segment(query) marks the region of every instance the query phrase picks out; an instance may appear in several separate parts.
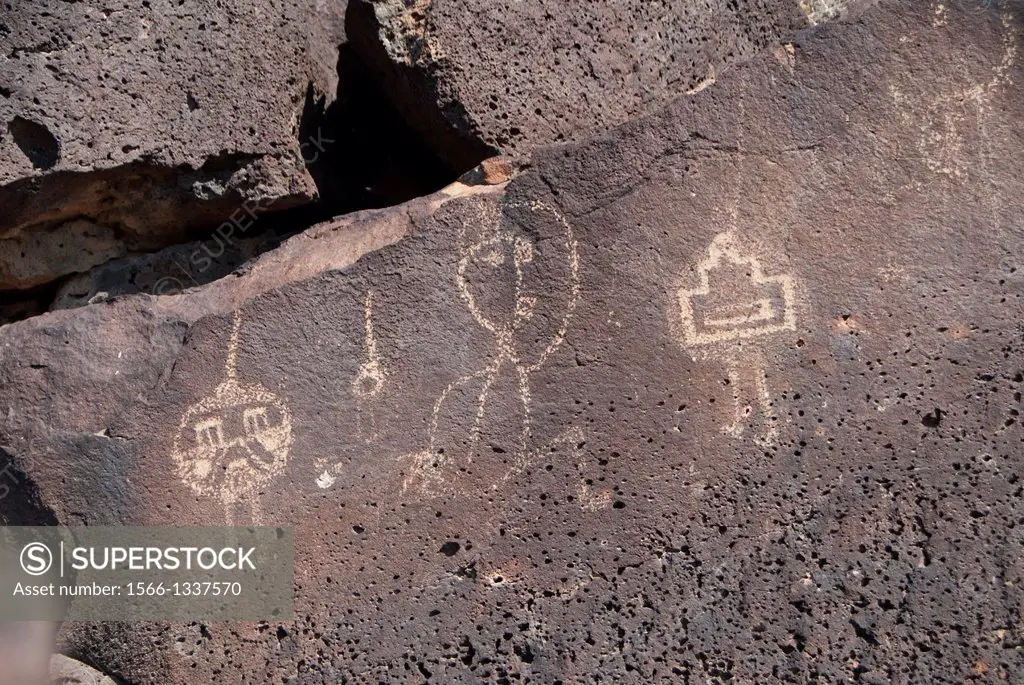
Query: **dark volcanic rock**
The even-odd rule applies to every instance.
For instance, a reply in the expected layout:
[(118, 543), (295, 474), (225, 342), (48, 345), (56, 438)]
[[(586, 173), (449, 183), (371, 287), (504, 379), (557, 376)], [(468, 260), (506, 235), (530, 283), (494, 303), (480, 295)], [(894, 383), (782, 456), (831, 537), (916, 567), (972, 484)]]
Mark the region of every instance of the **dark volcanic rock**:
[(49, 0), (0, 8), (0, 222), (0, 290), (31, 287), (136, 250), (150, 250), (187, 239), (189, 229), (214, 227), (246, 201), (282, 209), (314, 199), (317, 190), (305, 167), (315, 150), (299, 147), (302, 113), (320, 94), (334, 95), (343, 6), (320, 2), (172, 2), (165, 0), (134, 4)]
[(380, 73), (396, 103), (442, 155), (458, 166), (468, 159), (479, 159), (488, 150), (521, 155), (540, 145), (579, 139), (649, 110), (680, 94), (698, 91), (714, 82), (724, 68), (790, 36), (796, 31), (837, 16), (849, 6), (867, 4), (867, 0), (687, 0), (674, 2), (642, 0), (594, 2), (551, 0), (354, 0), (349, 6), (349, 33), (353, 44)]
[[(857, 682), (1021, 682), (1021, 405), (1024, 380), (1022, 219), (1024, 119), (1019, 53), (1024, 17), (1021, 5), (890, 3), (729, 73), (717, 86), (600, 138), (535, 153), (531, 166), (508, 185), (469, 189), (355, 217), (292, 240), (242, 274), (175, 297), (132, 296), (0, 327), (0, 446), (21, 470), (23, 496), (0, 505), (6, 520), (153, 524), (263, 521), (296, 526), (297, 619), (292, 624), (83, 625), (70, 628), (73, 653), (132, 683), (196, 682), (395, 683), (564, 682)], [(260, 442), (279, 468), (272, 478), (210, 481), (222, 452), (196, 432), (197, 406), (221, 417), (224, 434)], [(247, 435), (224, 388), (269, 416), (265, 433)]]

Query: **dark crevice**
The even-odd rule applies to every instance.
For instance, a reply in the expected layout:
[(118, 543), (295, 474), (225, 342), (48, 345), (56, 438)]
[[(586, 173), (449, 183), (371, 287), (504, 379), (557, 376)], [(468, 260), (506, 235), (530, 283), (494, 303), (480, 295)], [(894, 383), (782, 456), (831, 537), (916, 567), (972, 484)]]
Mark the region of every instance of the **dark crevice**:
[(200, 171), (209, 174), (216, 174), (226, 172), (230, 172), (237, 168), (259, 160), (262, 155), (251, 153), (230, 153), (222, 152), (222, 153), (208, 157), (204, 163), (200, 168)]
[[(378, 82), (388, 84), (386, 94), (399, 110), (405, 112), (409, 123), (417, 132), (417, 138), (443, 159), (465, 171), (477, 165), (482, 160), (499, 154), (498, 149), (483, 142), (482, 134), (460, 102), (451, 101), (439, 92), (441, 85), (417, 72), (417, 67), (399, 64), (391, 59), (380, 39), (381, 28), (371, 2), (349, 2), (346, 11), (346, 33), (354, 49), (368, 65), (364, 73), (371, 73)], [(402, 36), (401, 40), (410, 41), (409, 48), (414, 64), (423, 45), (423, 36)], [(447, 102), (444, 106), (438, 108), (438, 102)]]
[(422, 138), (401, 116), (382, 89), (382, 82), (373, 77), (349, 44), (340, 47), (337, 69), (339, 82), (336, 100), (325, 108), (313, 92), (309, 91), (300, 130), (300, 142), (304, 159), (320, 193), (319, 208), (325, 218), (359, 210), (387, 207), (436, 191), (453, 181), (483, 159), (474, 159), (459, 167), (446, 165), (426, 146)]
[(40, 496), (37, 484), (26, 472), (19, 467), (17, 459), (4, 449), (0, 447), (0, 471), (4, 476), (0, 481), (0, 526), (56, 526), (58, 522), (55, 512), (44, 504)]
[[(212, 282), (235, 271), (259, 255), (280, 245), (284, 240), (320, 222), (355, 211), (388, 207), (435, 192), (454, 181), (481, 160), (470, 160), (467, 167), (454, 167), (440, 160), (424, 142), (422, 136), (407, 124), (383, 90), (381, 82), (374, 78), (348, 44), (340, 46), (337, 68), (339, 83), (335, 100), (328, 105), (326, 96), (309, 87), (299, 127), (299, 145), (304, 162), (318, 189), (317, 201), (281, 210), (254, 200), (221, 206), (221, 217), (206, 224), (206, 232), (197, 235), (196, 230), (183, 230), (174, 244), (157, 250), (140, 252), (96, 266), (87, 273), (74, 274), (32, 290), (0, 292), (0, 325), (23, 319), (49, 310), (74, 307), (123, 295), (140, 293), (167, 295)], [(206, 175), (222, 174), (249, 160), (245, 155), (223, 154), (209, 159), (199, 171)], [(178, 242), (184, 237), (201, 238), (192, 242)]]
[(11, 322), (25, 319), (43, 313), (48, 310), (60, 287), (63, 280), (28, 289), (15, 291), (9, 290), (0, 290), (0, 326)]

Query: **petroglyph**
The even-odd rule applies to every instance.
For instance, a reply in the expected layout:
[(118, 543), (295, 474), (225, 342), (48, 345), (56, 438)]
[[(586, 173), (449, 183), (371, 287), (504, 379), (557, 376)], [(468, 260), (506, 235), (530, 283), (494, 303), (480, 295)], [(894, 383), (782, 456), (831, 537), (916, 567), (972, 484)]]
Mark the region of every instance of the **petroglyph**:
[[(357, 421), (357, 433), (367, 445), (374, 442), (378, 435), (375, 403), (383, 391), (387, 377), (387, 372), (378, 349), (373, 317), (374, 292), (370, 290), (366, 295), (364, 305), (364, 342), (363, 347), (365, 358), (351, 384), (351, 389), (357, 403), (356, 417)], [(318, 473), (316, 484), (320, 489), (329, 489), (334, 485), (343, 468), (343, 463), (329, 464), (329, 459), (317, 458), (314, 463), (315, 469)]]
[[(682, 320), (683, 344), (688, 347), (708, 345), (761, 336), (788, 330), (796, 330), (794, 279), (788, 275), (766, 276), (758, 258), (742, 253), (734, 233), (724, 232), (715, 237), (709, 247), (707, 257), (697, 265), (698, 285), (692, 289), (680, 288), (678, 295)], [(731, 271), (723, 275), (735, 281), (713, 291), (710, 280), (713, 271)], [(742, 279), (753, 283), (753, 298), (735, 298), (751, 288), (742, 284)]]
[(352, 390), (357, 399), (357, 416), (359, 433), (368, 444), (377, 439), (377, 422), (375, 401), (383, 391), (387, 375), (382, 359), (378, 351), (373, 319), (373, 291), (367, 291), (364, 308), (364, 326), (365, 330), (364, 349), (365, 359), (352, 383)]
[(796, 331), (796, 283), (794, 277), (787, 274), (767, 275), (758, 257), (741, 249), (739, 239), (733, 231), (726, 231), (715, 236), (708, 248), (707, 256), (696, 265), (697, 281), (696, 288), (680, 287), (677, 294), (680, 314), (681, 343), (701, 356), (715, 358), (725, 362), (734, 410), (732, 421), (723, 427), (723, 433), (739, 438), (753, 420), (755, 406), (761, 415), (762, 429), (754, 441), (764, 445), (775, 444), (777, 428), (762, 354), (755, 345), (743, 345), (744, 340), (759, 339), (786, 331)]
[(233, 525), (237, 521), (236, 512), (247, 505), (251, 524), (262, 524), (261, 492), (286, 466), (293, 439), (291, 414), (279, 398), (259, 384), (244, 385), (237, 380), (237, 353), (241, 319), (236, 312), (228, 349), (224, 379), (209, 396), (190, 406), (183, 414), (171, 453), (180, 478), (199, 495), (219, 499), (224, 506), (227, 525)]
[(583, 447), (585, 443), (585, 434), (581, 428), (573, 427), (553, 443), (553, 447), (567, 447), (571, 453), (579, 475), (577, 486), (577, 498), (581, 508), (586, 511), (596, 511), (612, 507), (612, 490), (608, 488), (598, 489), (595, 485), (593, 479), (587, 477), (588, 464), (585, 458)]
[[(530, 375), (540, 369), (563, 342), (580, 296), (579, 259), (577, 242), (570, 224), (556, 209), (542, 202), (534, 201), (523, 204), (509, 204), (507, 208), (525, 207), (531, 211), (549, 213), (560, 227), (560, 238), (549, 245), (560, 250), (560, 259), (566, 270), (564, 304), (557, 328), (543, 349), (531, 359), (521, 352), (516, 338), (534, 318), (539, 296), (527, 293), (526, 269), (535, 259), (535, 244), (530, 236), (516, 232), (499, 217), (491, 217), (481, 236), (475, 240), (467, 240), (465, 226), (454, 280), (461, 298), (475, 322), (493, 338), (493, 349), (485, 356), (491, 360), (482, 368), (455, 380), (444, 389), (435, 403), (429, 428), (427, 449), (411, 456), (412, 466), (404, 481), (404, 489), (417, 486), (429, 495), (453, 489), (450, 477), (478, 459), (482, 432), (490, 417), (489, 407), (495, 403), (495, 393), (502, 392), (504, 403), (499, 404), (517, 417), (500, 417), (518, 424), (516, 437), (512, 446), (512, 462), (505, 474), (520, 468), (528, 459), (527, 452), (531, 431), (531, 406)], [(473, 397), (474, 414), (467, 431), (443, 444), (439, 437), (439, 421), (452, 415), (455, 398)], [(511, 285), (511, 296), (508, 303), (491, 295)], [(491, 447), (496, 454), (507, 451)], [(495, 487), (500, 478), (490, 484)]]
[[(357, 432), (367, 444), (374, 442), (378, 434), (375, 402), (382, 392), (386, 383), (387, 373), (381, 356), (378, 350), (373, 318), (373, 291), (369, 290), (366, 295), (364, 305), (364, 340), (363, 349), (365, 358), (351, 384), (351, 389), (357, 403)], [(322, 489), (329, 489), (334, 485), (343, 467), (341, 463), (330, 465), (327, 459), (319, 458), (314, 462), (315, 469), (319, 474), (316, 479), (317, 486)]]
[[(983, 119), (989, 115), (992, 96), (1012, 83), (1012, 70), (1016, 63), (1018, 51), (1018, 37), (1014, 31), (1012, 14), (1006, 9), (1005, 2), (999, 18), (1002, 32), (1000, 60), (991, 70), (991, 75), (986, 81), (958, 90), (949, 90), (935, 94), (909, 95), (894, 84), (890, 84), (889, 91), (904, 123), (919, 129), (916, 145), (921, 159), (930, 171), (963, 181), (971, 168), (971, 157), (967, 154), (964, 130), (971, 106), (981, 128)], [(948, 25), (948, 8), (940, 1), (934, 5), (934, 25), (941, 28)]]
[(553, 455), (568, 454), (570, 463), (574, 463), (579, 474), (576, 487), (578, 502), (584, 511), (595, 511), (612, 507), (612, 491), (609, 487), (597, 490), (592, 479), (587, 477), (587, 472), (590, 465), (587, 461), (584, 449), (586, 442), (584, 430), (574, 426), (563, 433), (541, 448), (532, 451), (519, 460), (517, 466), (508, 472), (502, 480), (506, 482), (535, 464), (546, 459), (550, 459)]
[(851, 4), (851, 0), (799, 0), (799, 7), (804, 11), (808, 18), (809, 23), (813, 26), (830, 20), (839, 16)]
[(314, 468), (319, 474), (316, 479), (316, 485), (321, 489), (329, 489), (336, 483), (337, 477), (341, 470), (341, 463), (330, 464), (329, 460), (322, 458), (318, 458), (314, 460)]
[(750, 350), (743, 361), (734, 356), (726, 360), (729, 385), (733, 395), (734, 416), (732, 422), (723, 427), (724, 432), (734, 437), (741, 437), (750, 421), (755, 404), (760, 411), (763, 423), (762, 433), (754, 440), (759, 444), (766, 445), (774, 444), (777, 438), (777, 430), (776, 419), (772, 412), (772, 403), (767, 381), (764, 360), (759, 350)]
[(352, 385), (353, 392), (357, 397), (365, 399), (376, 397), (380, 394), (384, 386), (386, 375), (378, 350), (373, 321), (373, 290), (366, 294), (364, 320), (365, 332), (364, 351), (367, 359), (361, 366)]

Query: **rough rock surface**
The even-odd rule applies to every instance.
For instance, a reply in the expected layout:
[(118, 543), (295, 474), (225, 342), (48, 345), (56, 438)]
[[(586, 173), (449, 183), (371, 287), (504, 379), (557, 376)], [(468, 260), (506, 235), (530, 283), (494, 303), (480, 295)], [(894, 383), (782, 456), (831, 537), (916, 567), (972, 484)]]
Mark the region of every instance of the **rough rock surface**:
[(197, 495), (192, 459), (218, 457), (196, 449), (194, 427), (180, 420), (222, 381), (233, 328), (238, 330), (237, 375), (290, 408), (293, 437), (284, 472), (260, 490), (235, 493), (236, 517), (296, 526), (297, 619), (290, 623), (70, 626), (73, 651), (127, 682), (458, 683), (752, 683), (1011, 683), (1022, 681), (1021, 394), (1024, 390), (1024, 286), (1022, 37), (1024, 8), (891, 1), (729, 73), (712, 88), (598, 138), (536, 152), (529, 167), (506, 186), (462, 187), (397, 208), (363, 213), (297, 237), (240, 274), (174, 297), (132, 296), (0, 327), (0, 458), (13, 459), (25, 484), (0, 504), (4, 521), (197, 525), (227, 516), (227, 502)]
[[(338, 47), (343, 39), (344, 4), (277, 0), (124, 3), (47, 1), (0, 5), (0, 253), (24, 256), (16, 269), (6, 259), (0, 262), (0, 290), (30, 287), (129, 251), (152, 249), (187, 239), (189, 229), (214, 227), (247, 199), (280, 209), (313, 200), (317, 190), (303, 163), (313, 155), (300, 147), (300, 123), (311, 98), (335, 96)], [(90, 255), (77, 247), (99, 231), (103, 244)], [(59, 245), (77, 256), (55, 264)]]
[(487, 149), (522, 155), (540, 145), (578, 139), (649, 110), (680, 94), (698, 91), (714, 82), (723, 69), (791, 36), (798, 30), (833, 18), (850, 7), (868, 4), (867, 0), (723, 0), (592, 2), (551, 0), (354, 0), (349, 6), (349, 34), (354, 44), (387, 82), (397, 104), (444, 156), (457, 164), (482, 156)]
[(50, 668), (53, 685), (116, 685), (114, 681), (89, 666), (63, 655), (55, 655), (51, 660)]

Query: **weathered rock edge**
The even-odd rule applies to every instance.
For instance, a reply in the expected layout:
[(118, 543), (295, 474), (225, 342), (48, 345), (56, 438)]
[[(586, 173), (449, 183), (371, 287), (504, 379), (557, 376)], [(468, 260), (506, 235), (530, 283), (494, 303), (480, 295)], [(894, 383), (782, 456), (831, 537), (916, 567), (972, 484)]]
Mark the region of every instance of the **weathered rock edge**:
[(560, 2), (504, 0), (353, 0), (348, 6), (347, 31), (353, 46), (379, 75), (396, 106), (442, 158), (457, 166), (490, 154), (525, 155), (537, 147), (584, 138), (658, 108), (672, 98), (706, 89), (727, 69), (765, 50), (793, 40), (801, 31), (844, 15), (853, 16), (872, 5), (875, 0), (688, 0), (684, 2)]

